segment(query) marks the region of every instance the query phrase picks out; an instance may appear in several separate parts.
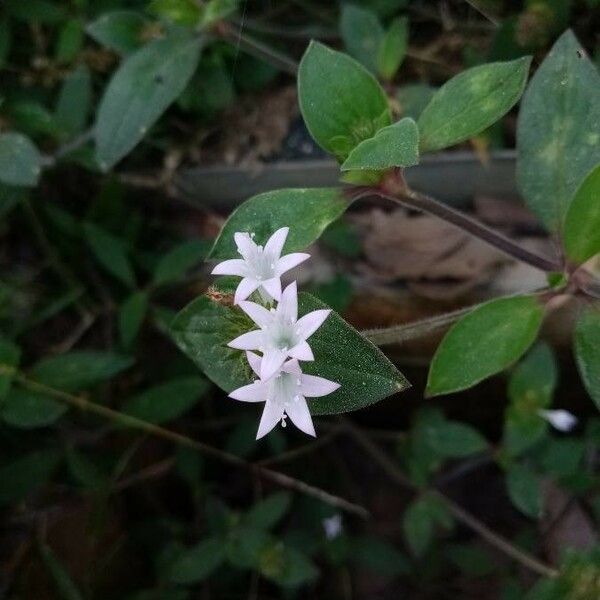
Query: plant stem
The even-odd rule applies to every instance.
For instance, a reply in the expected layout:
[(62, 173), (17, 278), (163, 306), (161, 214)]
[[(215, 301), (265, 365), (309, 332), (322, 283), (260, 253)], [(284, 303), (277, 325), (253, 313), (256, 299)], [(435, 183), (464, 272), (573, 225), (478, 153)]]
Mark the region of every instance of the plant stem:
[[(489, 544), (537, 574), (544, 577), (556, 577), (558, 572), (535, 557), (520, 549), (508, 540), (496, 533), (441, 492), (438, 489), (428, 490), (443, 501), (452, 515), (459, 521), (478, 534)], [(410, 481), (385, 452), (370, 440), (368, 436), (347, 420), (343, 419), (344, 426), (352, 437), (395, 483), (416, 493), (420, 493), (423, 491)]]
[(272, 470), (257, 464), (250, 463), (242, 458), (186, 436), (177, 432), (163, 428), (159, 426), (95, 403), (83, 397), (74, 395), (45, 385), (30, 379), (19, 371), (8, 365), (0, 364), (0, 375), (13, 375), (15, 380), (28, 389), (50, 396), (59, 401), (84, 411), (96, 414), (113, 422), (129, 428), (135, 429), (172, 442), (178, 445), (190, 448), (232, 466), (246, 470), (252, 474), (272, 482), (278, 485), (313, 497), (323, 502), (366, 519), (370, 516), (368, 511), (363, 507), (338, 496), (277, 471)]
[(556, 260), (552, 260), (532, 252), (522, 247), (506, 236), (471, 217), (433, 198), (421, 193), (406, 189), (395, 189), (392, 193), (388, 190), (373, 187), (373, 192), (381, 197), (410, 208), (436, 216), (458, 227), (508, 255), (520, 261), (546, 272), (556, 272), (562, 270), (562, 265)]
[(253, 38), (242, 33), (241, 28), (236, 31), (234, 27), (229, 23), (222, 21), (215, 25), (212, 32), (216, 37), (222, 39), (243, 50), (254, 57), (264, 60), (279, 69), (295, 77), (298, 69), (298, 64), (294, 60), (263, 43)]

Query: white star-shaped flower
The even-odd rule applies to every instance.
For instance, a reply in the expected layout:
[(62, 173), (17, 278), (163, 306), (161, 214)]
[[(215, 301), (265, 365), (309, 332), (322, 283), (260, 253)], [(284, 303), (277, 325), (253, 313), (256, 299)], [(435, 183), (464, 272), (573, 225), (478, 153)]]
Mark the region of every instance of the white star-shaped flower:
[(331, 311), (327, 309), (313, 311), (298, 319), (297, 314), (297, 292), (296, 281), (286, 287), (276, 308), (268, 309), (258, 304), (247, 301), (240, 301), (239, 306), (261, 328), (241, 335), (230, 342), (227, 346), (242, 350), (257, 350), (263, 353), (260, 368), (260, 378), (266, 381), (277, 372), (288, 358), (304, 361), (311, 361), (315, 359), (310, 347), (306, 340), (320, 327)]
[(578, 419), (571, 412), (564, 410), (548, 410), (540, 409), (538, 412), (539, 416), (548, 422), (551, 426), (560, 431), (565, 432), (569, 432), (576, 426)]
[(279, 300), (281, 296), (281, 276), (288, 271), (306, 260), (311, 255), (304, 253), (292, 253), (281, 257), (281, 253), (289, 231), (289, 227), (284, 227), (277, 230), (266, 243), (264, 248), (254, 242), (251, 235), (247, 233), (238, 232), (233, 235), (238, 251), (242, 258), (227, 260), (220, 263), (213, 269), (212, 274), (219, 275), (232, 275), (242, 277), (234, 295), (234, 303), (237, 304), (250, 296), (254, 291), (258, 290), (269, 299)]
[[(289, 417), (296, 427), (308, 435), (316, 436), (306, 398), (326, 396), (341, 387), (338, 383), (320, 377), (303, 374), (296, 359), (288, 360), (281, 368), (281, 372), (266, 380), (261, 378), (251, 384), (239, 388), (228, 394), (232, 398), (240, 401), (251, 402), (259, 402), (264, 401), (265, 405), (258, 429), (256, 439), (260, 439), (268, 433), (281, 421), (282, 426), (286, 427), (285, 417)], [(247, 358), (254, 372), (260, 377), (262, 359), (257, 354), (247, 351)]]

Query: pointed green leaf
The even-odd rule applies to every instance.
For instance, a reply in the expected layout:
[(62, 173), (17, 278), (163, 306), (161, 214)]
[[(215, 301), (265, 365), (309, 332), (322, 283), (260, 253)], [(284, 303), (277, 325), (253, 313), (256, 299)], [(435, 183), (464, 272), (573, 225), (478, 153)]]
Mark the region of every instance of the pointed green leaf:
[(524, 57), (513, 61), (490, 63), (471, 68), (452, 78), (438, 90), (420, 116), (418, 122), (421, 139), (421, 151), (433, 151), (457, 144), (476, 135), (500, 119), (516, 104), (524, 90), (531, 61), (531, 57)]
[(186, 272), (205, 258), (209, 247), (207, 241), (203, 240), (193, 240), (180, 243), (162, 257), (158, 262), (153, 277), (153, 284), (158, 286), (177, 281), (184, 276)]
[(162, 424), (176, 419), (192, 408), (207, 391), (210, 384), (206, 379), (199, 377), (186, 377), (172, 380), (161, 384), (144, 391), (127, 401), (121, 410), (125, 413), (154, 424)]
[(419, 132), (416, 124), (411, 118), (405, 118), (390, 126), (380, 129), (373, 137), (363, 141), (353, 149), (341, 167), (341, 171), (358, 170), (376, 170), (394, 167), (406, 167), (416, 165), (419, 160)]
[(432, 540), (435, 526), (435, 518), (430, 506), (429, 498), (425, 496), (417, 499), (410, 504), (403, 515), (402, 524), (404, 534), (407, 544), (416, 557), (421, 557), (427, 550)]
[[(308, 405), (312, 414), (331, 414), (347, 412), (363, 408), (388, 396), (406, 389), (409, 385), (405, 378), (377, 347), (370, 343), (336, 313), (332, 312), (323, 325), (310, 337), (309, 342), (315, 357), (315, 362), (302, 362), (302, 371), (338, 382), (341, 386), (336, 392), (321, 398), (309, 399)], [(238, 335), (255, 328), (240, 309), (218, 303), (202, 295), (182, 310), (172, 324), (172, 335), (179, 346), (204, 372), (213, 381), (227, 392), (250, 383), (253, 379), (243, 352), (228, 348), (226, 344)], [(315, 310), (328, 307), (309, 294), (301, 293), (299, 297), (299, 316)]]
[(104, 13), (97, 19), (88, 25), (86, 29), (87, 33), (97, 42), (123, 55), (128, 54), (138, 49), (143, 42), (143, 30), (151, 22), (141, 14), (133, 11), (122, 10)]
[(450, 393), (469, 388), (490, 376), (503, 370), (519, 359), (536, 339), (544, 314), (544, 308), (537, 298), (531, 295), (493, 300), (480, 306), (457, 322), (447, 333), (437, 350), (431, 363), (427, 386), (427, 395), (431, 396)]
[(285, 226), (291, 227), (283, 253), (302, 250), (319, 238), (328, 225), (337, 219), (348, 207), (350, 203), (343, 195), (340, 189), (332, 188), (310, 188), (306, 189), (284, 189), (260, 194), (249, 199), (233, 212), (223, 227), (210, 253), (208, 258), (219, 259), (239, 257), (234, 241), (234, 232), (254, 233), (256, 242), (263, 244), (278, 229)]
[(585, 311), (576, 324), (574, 344), (575, 354), (577, 363), (582, 379), (587, 391), (599, 410), (600, 410), (600, 312), (596, 308), (592, 308)]
[(288, 511), (291, 504), (292, 496), (287, 492), (277, 492), (256, 503), (244, 517), (244, 523), (250, 527), (265, 530), (272, 529), (285, 515)]
[(441, 420), (439, 422), (431, 424), (426, 430), (426, 441), (435, 452), (445, 458), (461, 458), (485, 451), (488, 447), (487, 441), (477, 430), (466, 424), (455, 421)]
[(569, 30), (559, 38), (533, 77), (523, 98), (517, 129), (517, 183), (528, 205), (552, 232), (562, 228), (564, 218), (572, 198), (583, 179), (600, 160), (600, 76), (573, 33)]
[(128, 297), (120, 308), (119, 315), (119, 330), (122, 346), (128, 348), (136, 338), (145, 318), (147, 312), (149, 300), (147, 292), (143, 291), (136, 291)]
[(353, 148), (362, 141), (372, 137), (381, 128), (392, 124), (387, 98), (383, 90), (371, 73), (349, 56), (331, 49), (317, 42), (311, 42), (301, 61), (298, 76), (298, 92), (300, 108), (308, 130), (320, 146), (332, 153), (342, 162)]
[(392, 80), (403, 61), (408, 47), (408, 21), (405, 17), (401, 17), (394, 20), (381, 40), (377, 58), (377, 70), (381, 77), (387, 80)]
[(83, 227), (87, 242), (98, 261), (102, 265), (106, 271), (110, 273), (128, 287), (135, 287), (135, 275), (123, 243), (120, 239), (102, 228), (92, 223), (84, 223)]
[(174, 583), (182, 585), (188, 585), (200, 582), (205, 579), (222, 564), (225, 558), (226, 545), (224, 539), (213, 537), (204, 540), (192, 548), (185, 551), (175, 559), (168, 569), (166, 577), (168, 581)]
[(563, 237), (565, 249), (568, 258), (578, 266), (600, 252), (600, 164), (597, 164), (585, 178), (577, 190), (566, 215), (565, 226)]
[(68, 353), (43, 359), (36, 363), (30, 371), (29, 376), (36, 381), (51, 387), (70, 392), (88, 388), (107, 380), (131, 366), (133, 362), (131, 358), (110, 352), (92, 351), (73, 351)]
[(66, 77), (60, 91), (55, 113), (56, 123), (66, 132), (71, 135), (81, 132), (86, 125), (90, 111), (92, 100), (92, 85), (90, 71), (83, 63), (75, 70)]
[(102, 169), (109, 169), (133, 149), (177, 97), (182, 93), (195, 70), (199, 59), (202, 42), (198, 36), (190, 36), (181, 34), (153, 41), (125, 59), (110, 81), (99, 105), (95, 130), (97, 159)]
[(340, 30), (345, 48), (349, 54), (373, 73), (377, 72), (377, 60), (379, 51), (384, 35), (384, 30), (376, 14), (369, 10), (352, 4), (343, 4), (340, 19)]
[(509, 495), (514, 505), (522, 512), (526, 515), (536, 519), (540, 517), (542, 512), (542, 502), (541, 483), (539, 477), (525, 465), (519, 464), (513, 464), (509, 469), (506, 476), (506, 482)]
[(0, 181), (8, 185), (28, 187), (35, 186), (41, 173), (41, 164), (42, 158), (37, 148), (30, 139), (19, 133), (4, 133), (0, 135)]
[(26, 429), (31, 429), (50, 425), (57, 421), (68, 409), (68, 406), (41, 394), (22, 389), (12, 389), (5, 400), (0, 406), (0, 416), (4, 422), (11, 426)]

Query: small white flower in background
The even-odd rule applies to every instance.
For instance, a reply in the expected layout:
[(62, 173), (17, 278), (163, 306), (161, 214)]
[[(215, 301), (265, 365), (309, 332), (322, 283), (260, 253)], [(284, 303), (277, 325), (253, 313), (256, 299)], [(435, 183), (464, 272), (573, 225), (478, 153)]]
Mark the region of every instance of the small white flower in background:
[[(259, 402), (264, 401), (265, 405), (257, 433), (256, 439), (260, 439), (274, 428), (281, 420), (282, 426), (286, 427), (286, 417), (289, 417), (296, 427), (308, 435), (316, 436), (306, 398), (319, 397), (327, 395), (339, 388), (339, 384), (320, 377), (303, 374), (297, 360), (293, 359), (286, 362), (278, 373), (266, 380), (262, 378), (248, 385), (239, 388), (228, 394), (232, 399), (248, 402)], [(262, 358), (251, 352), (247, 352), (246, 356), (253, 371), (260, 377)]]
[(340, 514), (336, 514), (328, 518), (322, 519), (322, 525), (327, 539), (330, 540), (337, 538), (341, 534), (343, 529), (342, 524), (342, 517)]
[(257, 350), (263, 353), (259, 375), (262, 380), (267, 380), (277, 372), (288, 358), (296, 359), (302, 361), (313, 361), (314, 357), (311, 349), (306, 340), (320, 327), (331, 311), (326, 309), (313, 311), (297, 319), (297, 291), (296, 282), (292, 282), (283, 292), (276, 308), (268, 309), (258, 304), (247, 301), (240, 301), (239, 306), (261, 328), (241, 335), (230, 342), (228, 346), (236, 349), (247, 350)]
[(564, 432), (569, 432), (576, 426), (578, 419), (571, 413), (565, 410), (547, 410), (539, 409), (538, 414), (557, 430)]
[(264, 248), (254, 242), (251, 234), (238, 232), (234, 234), (235, 243), (242, 259), (233, 259), (224, 261), (215, 266), (211, 274), (218, 275), (232, 275), (242, 277), (234, 295), (234, 303), (237, 304), (250, 296), (257, 289), (266, 300), (274, 299), (279, 302), (281, 295), (281, 276), (288, 271), (306, 260), (311, 255), (304, 253), (292, 253), (281, 257), (281, 253), (289, 231), (289, 227), (284, 227), (277, 230), (266, 243)]

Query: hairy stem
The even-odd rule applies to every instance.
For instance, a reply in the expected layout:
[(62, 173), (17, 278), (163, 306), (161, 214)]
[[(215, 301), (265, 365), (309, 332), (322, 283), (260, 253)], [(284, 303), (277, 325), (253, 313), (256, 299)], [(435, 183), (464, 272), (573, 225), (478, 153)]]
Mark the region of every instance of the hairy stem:
[(376, 188), (372, 191), (381, 197), (413, 209), (436, 216), (452, 224), (469, 233), (506, 254), (520, 261), (546, 272), (562, 271), (562, 265), (555, 259), (551, 259), (541, 256), (522, 247), (506, 236), (461, 212), (424, 194), (399, 187), (391, 193), (389, 190)]
[(366, 519), (370, 516), (368, 511), (363, 507), (285, 474), (259, 465), (250, 463), (242, 458), (186, 436), (180, 433), (164, 428), (93, 402), (83, 397), (74, 395), (45, 385), (29, 378), (17, 370), (5, 364), (0, 364), (0, 375), (13, 375), (14, 379), (27, 389), (47, 395), (59, 401), (86, 412), (93, 413), (127, 428), (135, 429), (197, 451), (232, 466), (243, 469), (254, 475), (273, 482), (278, 485), (316, 498), (323, 502)]
[[(499, 535), (438, 490), (434, 489), (429, 491), (441, 499), (456, 520), (460, 522), (481, 536), (487, 543), (540, 576), (549, 577), (556, 577), (558, 572), (535, 557), (520, 549), (507, 539)], [(423, 492), (412, 483), (396, 465), (394, 461), (380, 448), (370, 440), (368, 436), (344, 418), (343, 422), (346, 429), (352, 437), (395, 483), (416, 493)]]

